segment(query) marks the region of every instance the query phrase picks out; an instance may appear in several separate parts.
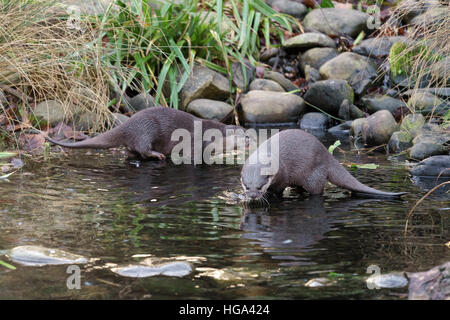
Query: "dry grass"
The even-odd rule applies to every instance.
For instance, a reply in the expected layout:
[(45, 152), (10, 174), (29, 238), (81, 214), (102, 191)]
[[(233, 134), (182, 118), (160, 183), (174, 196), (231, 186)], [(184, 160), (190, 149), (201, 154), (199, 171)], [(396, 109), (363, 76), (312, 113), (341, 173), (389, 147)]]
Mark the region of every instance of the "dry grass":
[(100, 126), (108, 122), (110, 113), (107, 106), (109, 98), (109, 91), (106, 73), (101, 65), (99, 45), (95, 40), (95, 33), (88, 29), (82, 31), (68, 27), (67, 14), (63, 8), (58, 8), (55, 3), (47, 0), (16, 0), (10, 1), (2, 0), (0, 4), (0, 88), (9, 95), (8, 104), (0, 102), (0, 116), (7, 119), (9, 126), (23, 124), (28, 122), (29, 115), (33, 113), (33, 105), (45, 100), (57, 100), (64, 105), (65, 115), (68, 120), (74, 119), (75, 115), (87, 112), (95, 112)]
[[(420, 0), (415, 2), (409, 1), (405, 1), (399, 2), (392, 15), (388, 21), (382, 27), (381, 34), (395, 35), (398, 31), (402, 20), (408, 22), (406, 38), (408, 39), (403, 46), (397, 46), (397, 51), (396, 56), (390, 55), (389, 60), (391, 71), (404, 76), (407, 89), (416, 90), (420, 88), (433, 87), (446, 87), (450, 84), (448, 71), (450, 47), (450, 42), (447, 40), (450, 33), (450, 13), (449, 4), (444, 2), (424, 0)], [(417, 12), (421, 11), (426, 13), (425, 19), (419, 23), (411, 24), (410, 16), (413, 11)], [(408, 105), (412, 112), (416, 111), (413, 105)], [(437, 10), (441, 12), (436, 15)], [(445, 63), (448, 67), (443, 67)]]

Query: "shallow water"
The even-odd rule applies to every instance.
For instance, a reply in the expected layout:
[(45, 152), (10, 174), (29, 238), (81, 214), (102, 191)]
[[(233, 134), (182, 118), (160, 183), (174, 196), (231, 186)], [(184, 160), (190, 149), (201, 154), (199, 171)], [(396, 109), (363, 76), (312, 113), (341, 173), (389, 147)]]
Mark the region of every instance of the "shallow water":
[[(441, 190), (431, 195), (418, 206), (404, 236), (405, 219), (408, 212), (436, 181), (413, 181), (401, 161), (387, 160), (385, 155), (336, 154), (340, 161), (381, 164), (377, 170), (359, 169), (351, 172), (362, 182), (381, 190), (410, 192), (401, 200), (385, 200), (351, 197), (345, 190), (329, 185), (323, 197), (307, 197), (290, 193), (284, 200), (272, 203), (270, 208), (244, 209), (241, 204), (226, 203), (226, 192), (241, 192), (239, 177), (241, 165), (177, 166), (169, 163), (147, 162), (138, 166), (125, 160), (125, 155), (116, 151), (70, 151), (70, 158), (27, 167), (11, 176), (9, 181), (0, 181), (0, 251), (24, 245), (36, 245), (63, 250), (90, 258), (90, 263), (81, 266), (81, 289), (68, 289), (66, 282), (69, 276), (66, 265), (37, 267), (21, 266), (2, 255), (0, 259), (15, 266), (16, 271), (0, 266), (0, 299), (51, 299), (64, 298), (87, 299), (219, 299), (263, 298), (280, 299), (358, 298), (369, 299), (407, 299), (408, 288), (369, 290), (365, 282), (368, 266), (377, 265), (382, 273), (396, 271), (423, 271), (450, 260), (450, 250), (445, 245), (449, 240), (449, 196)], [(192, 272), (183, 276), (158, 275), (145, 278), (128, 278), (112, 272), (111, 267), (138, 263), (146, 257), (159, 261), (185, 261), (192, 266)], [(319, 277), (332, 279), (330, 286), (312, 288), (303, 286), (308, 280)], [(328, 146), (338, 138), (327, 136), (321, 139)], [(349, 145), (344, 143), (343, 150), (350, 150)]]

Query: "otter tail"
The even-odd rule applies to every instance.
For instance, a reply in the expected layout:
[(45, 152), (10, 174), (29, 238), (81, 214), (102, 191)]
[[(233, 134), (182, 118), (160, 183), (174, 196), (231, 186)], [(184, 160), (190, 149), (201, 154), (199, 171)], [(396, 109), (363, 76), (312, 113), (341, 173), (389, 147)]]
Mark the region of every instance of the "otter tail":
[(71, 143), (65, 143), (57, 141), (48, 137), (44, 138), (54, 144), (69, 148), (76, 148), (105, 149), (117, 147), (123, 145), (123, 134), (122, 130), (119, 125), (118, 127), (112, 129), (95, 137), (84, 140), (79, 142)]
[(382, 191), (369, 187), (365, 185), (360, 182), (355, 178), (335, 159), (332, 156), (331, 159), (328, 174), (328, 180), (332, 183), (338, 186), (345, 188), (354, 192), (362, 194), (366, 194), (381, 197), (388, 197), (395, 198), (400, 196), (406, 194), (406, 192), (401, 192), (395, 193)]

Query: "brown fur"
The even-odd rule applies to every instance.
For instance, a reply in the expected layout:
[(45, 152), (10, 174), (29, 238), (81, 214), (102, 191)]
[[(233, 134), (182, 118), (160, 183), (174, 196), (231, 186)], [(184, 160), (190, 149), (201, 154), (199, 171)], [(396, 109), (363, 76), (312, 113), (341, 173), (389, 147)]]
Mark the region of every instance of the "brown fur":
[[(277, 194), (281, 194), (286, 187), (300, 187), (314, 195), (322, 194), (325, 187), (328, 181), (336, 185), (350, 190), (354, 192), (385, 197), (397, 197), (406, 193), (393, 193), (381, 191), (371, 188), (361, 183), (350, 174), (328, 151), (322, 143), (314, 136), (304, 131), (297, 129), (288, 129), (278, 133), (279, 145), (279, 169), (274, 175), (260, 175), (261, 169), (266, 165), (262, 165), (259, 160), (255, 161), (256, 157), (269, 150), (270, 154), (270, 142), (274, 137), (267, 140), (248, 158), (241, 172), (241, 179), (247, 200), (259, 200), (264, 198), (266, 192)], [(252, 156), (254, 162), (251, 164)], [(269, 149), (265, 149), (268, 144)]]
[(144, 159), (148, 159), (152, 158), (162, 160), (169, 156), (173, 148), (180, 141), (171, 141), (172, 132), (176, 129), (186, 129), (192, 134), (194, 131), (194, 120), (202, 121), (202, 131), (213, 128), (218, 129), (225, 135), (227, 129), (241, 128), (236, 126), (226, 125), (217, 121), (201, 119), (185, 112), (166, 107), (151, 107), (138, 112), (124, 123), (108, 131), (97, 136), (80, 142), (70, 143), (63, 143), (47, 138), (51, 142), (58, 145), (69, 148), (83, 148), (104, 149), (122, 146), (125, 146), (131, 158), (139, 157)]

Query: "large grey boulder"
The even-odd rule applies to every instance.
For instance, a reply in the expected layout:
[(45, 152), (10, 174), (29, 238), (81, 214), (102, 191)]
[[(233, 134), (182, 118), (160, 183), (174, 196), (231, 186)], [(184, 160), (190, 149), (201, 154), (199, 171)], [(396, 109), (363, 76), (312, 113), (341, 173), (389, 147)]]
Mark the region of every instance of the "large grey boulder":
[(180, 93), (180, 109), (184, 110), (191, 101), (202, 98), (207, 99), (224, 100), (230, 96), (230, 84), (228, 79), (219, 73), (202, 66), (195, 66), (193, 69), (189, 78), (184, 85)]
[(304, 108), (304, 102), (302, 98), (296, 95), (278, 92), (274, 92), (257, 90), (253, 90), (242, 96), (241, 100), (242, 110), (245, 122), (250, 123), (277, 123), (296, 122), (299, 118)]
[(360, 73), (363, 79), (370, 79), (377, 76), (377, 65), (371, 60), (364, 56), (355, 53), (349, 52), (345, 52), (332, 59), (323, 64), (320, 68), (319, 71), (321, 75), (324, 79), (338, 79), (349, 80), (355, 74)]
[(313, 31), (318, 31), (328, 35), (333, 35), (337, 36), (343, 34), (349, 35), (355, 37), (362, 31), (368, 31), (367, 23), (369, 15), (360, 11), (340, 8), (323, 8), (310, 11), (303, 20), (303, 24), (306, 29)]
[(317, 107), (326, 112), (334, 115), (338, 115), (340, 107), (342, 103), (346, 99), (352, 104), (354, 100), (354, 96), (353, 91), (349, 84), (344, 80), (321, 80), (323, 81), (318, 81), (312, 84), (304, 96), (305, 101)]
[(220, 101), (213, 100), (207, 99), (198, 99), (191, 101), (187, 107), (186, 111), (194, 115), (204, 119), (213, 119), (219, 121), (223, 120), (230, 112), (232, 112), (233, 108), (230, 104)]

